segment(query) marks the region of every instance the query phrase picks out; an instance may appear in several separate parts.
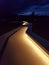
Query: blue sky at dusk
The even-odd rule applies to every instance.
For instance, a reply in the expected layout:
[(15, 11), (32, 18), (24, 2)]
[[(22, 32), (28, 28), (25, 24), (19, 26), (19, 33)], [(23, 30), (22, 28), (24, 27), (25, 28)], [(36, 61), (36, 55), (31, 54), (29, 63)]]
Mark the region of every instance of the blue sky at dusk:
[(32, 14), (33, 11), (35, 14), (36, 15), (49, 15), (49, 4), (47, 5), (42, 5), (44, 6), (38, 5), (40, 6), (36, 5), (30, 6), (30, 7), (26, 9), (22, 12), (20, 14), (24, 15), (28, 14), (26, 15)]
[(34, 11), (36, 15), (49, 15), (49, 0), (0, 0), (0, 14), (2, 12), (3, 13), (4, 12), (17, 14), (26, 15), (32, 14), (33, 10)]

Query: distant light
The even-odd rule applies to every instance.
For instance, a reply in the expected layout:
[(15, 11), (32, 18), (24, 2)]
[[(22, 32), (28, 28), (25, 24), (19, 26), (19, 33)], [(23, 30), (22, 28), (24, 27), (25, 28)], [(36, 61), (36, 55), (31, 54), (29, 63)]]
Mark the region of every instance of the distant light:
[(24, 20), (22, 25), (28, 25), (28, 22), (25, 21)]

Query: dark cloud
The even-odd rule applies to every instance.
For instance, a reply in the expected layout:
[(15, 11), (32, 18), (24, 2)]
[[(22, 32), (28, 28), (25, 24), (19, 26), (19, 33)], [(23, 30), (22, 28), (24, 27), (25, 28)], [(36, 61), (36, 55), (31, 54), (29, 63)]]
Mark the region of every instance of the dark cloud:
[[(0, 0), (0, 14), (1, 12), (3, 13), (3, 12), (7, 12), (7, 13), (15, 13), (15, 14), (23, 13), (28, 11), (31, 12), (32, 11), (32, 9), (34, 10), (35, 9), (36, 10), (36, 9), (39, 9), (40, 12), (40, 9), (39, 8), (43, 9), (41, 7), (43, 6), (45, 8), (45, 5), (49, 4), (49, 0)], [(49, 6), (48, 6), (49, 9)], [(32, 9), (31, 9), (32, 6)], [(35, 6), (36, 5), (36, 7)], [(35, 8), (37, 8), (35, 9)], [(4, 11), (2, 12), (2, 11)], [(38, 7), (37, 7), (38, 6)], [(40, 7), (39, 7), (40, 6)]]

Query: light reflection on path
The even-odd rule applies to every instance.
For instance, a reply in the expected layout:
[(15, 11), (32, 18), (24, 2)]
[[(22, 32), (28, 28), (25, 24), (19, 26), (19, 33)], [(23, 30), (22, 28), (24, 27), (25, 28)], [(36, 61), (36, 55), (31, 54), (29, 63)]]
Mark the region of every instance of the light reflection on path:
[(2, 64), (7, 65), (49, 65), (49, 58), (46, 53), (47, 52), (43, 52), (45, 51), (43, 50), (37, 45), (35, 41), (30, 38), (26, 33), (27, 27), (25, 26), (23, 27), (17, 32), (15, 34), (9, 38), (8, 44), (5, 51), (2, 62)]

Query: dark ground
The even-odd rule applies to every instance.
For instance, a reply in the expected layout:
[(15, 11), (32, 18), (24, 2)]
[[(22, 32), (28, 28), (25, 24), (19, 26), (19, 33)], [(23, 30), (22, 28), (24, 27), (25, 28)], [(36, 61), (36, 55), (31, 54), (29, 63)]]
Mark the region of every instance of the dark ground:
[(3, 24), (1, 24), (0, 27), (0, 36), (4, 34), (17, 27), (18, 27), (17, 24), (13, 24), (5, 23)]
[(34, 32), (45, 39), (49, 41), (49, 17), (38, 17), (37, 21), (33, 24), (33, 21), (32, 23), (33, 27), (32, 28), (33, 33)]
[[(8, 22), (10, 23), (6, 22), (2, 22), (1, 24), (0, 22), (0, 36), (14, 29), (19, 27), (21, 24), (22, 23), (16, 24), (18, 23), (12, 23)], [(14, 22), (14, 21), (13, 20), (13, 22)]]

